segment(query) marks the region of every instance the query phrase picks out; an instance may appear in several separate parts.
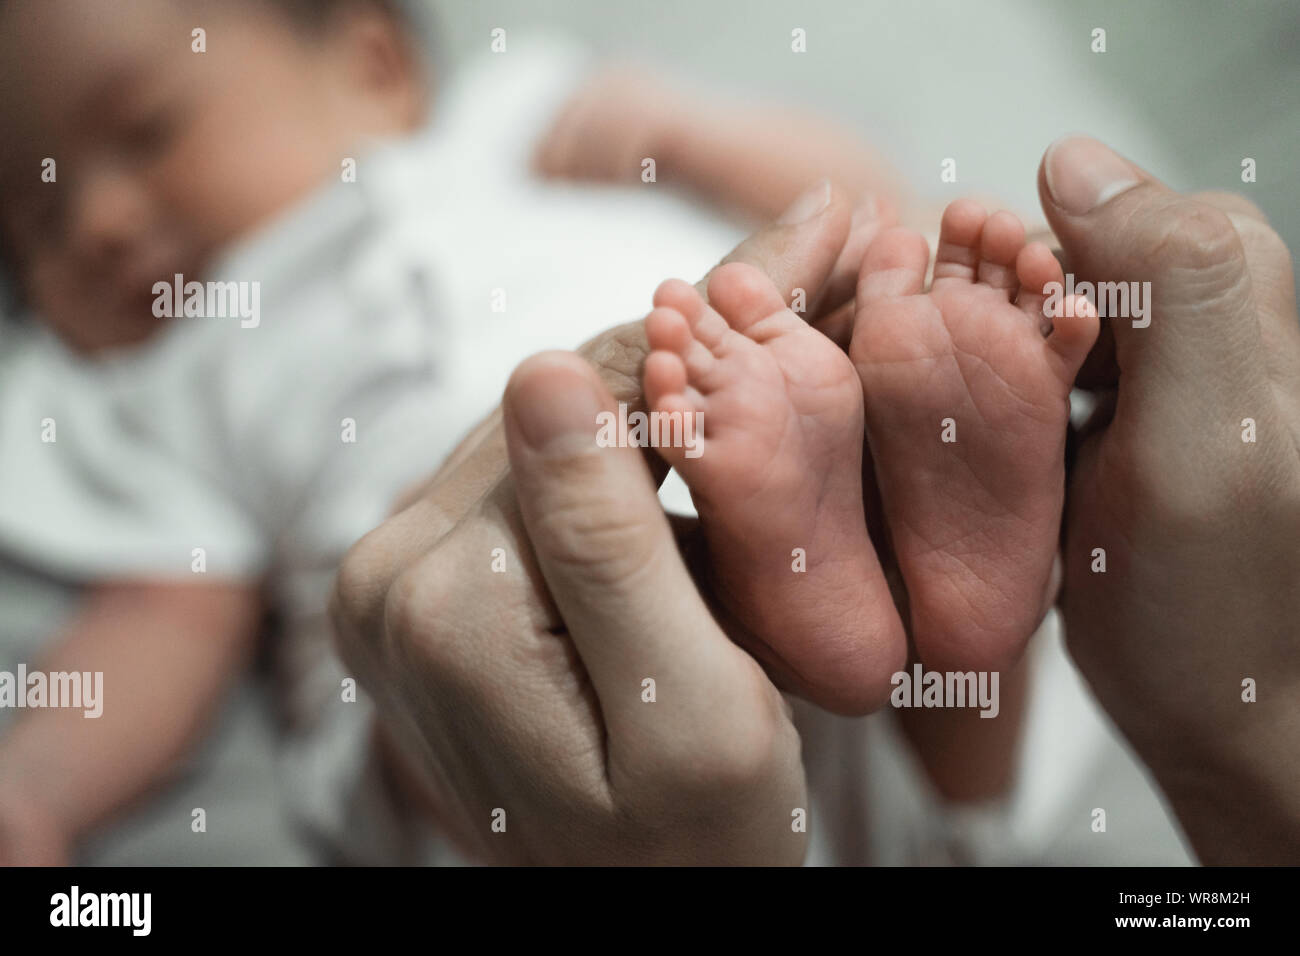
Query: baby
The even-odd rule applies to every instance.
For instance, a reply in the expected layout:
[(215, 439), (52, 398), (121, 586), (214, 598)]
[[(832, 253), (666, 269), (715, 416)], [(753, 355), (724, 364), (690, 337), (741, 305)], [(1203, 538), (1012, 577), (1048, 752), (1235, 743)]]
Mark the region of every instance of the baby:
[[(346, 157), (370, 159), (377, 143), (409, 135), (425, 120), (426, 82), (400, 10), (384, 0), (239, 0), (233, 3), (169, 0), (15, 0), (0, 7), (0, 123), (0, 224), (5, 264), (27, 311), (0, 328), (0, 434), (6, 462), (0, 481), (0, 551), (8, 561), (73, 582), (79, 610), (35, 649), (0, 633), (0, 661), (104, 674), (103, 716), (92, 721), (66, 710), (26, 710), (0, 725), (0, 862), (65, 862), (90, 834), (172, 778), (249, 656), (268, 609), (277, 615), (279, 661), (294, 681), (279, 697), (291, 725), (305, 740), (326, 717), (318, 701), (343, 698), (340, 677), (328, 668), (327, 597), (339, 556), (454, 434), (434, 430), (420, 403), (437, 415), (430, 356), (419, 349), (428, 328), (400, 261), (391, 260), (391, 298), (371, 313), (357, 307), (358, 259), (374, 246), (377, 216), (369, 193), (339, 181)], [(257, 288), (261, 315), (189, 317), (157, 297), (180, 276), (188, 282), (221, 278)], [(217, 782), (208, 778), (202, 806), (215, 807)], [(189, 808), (169, 830), (189, 834)], [(192, 841), (191, 861), (213, 841)], [(232, 831), (213, 808), (212, 827)], [(346, 440), (345, 416), (361, 437)]]
[(655, 181), (680, 184), (753, 220), (766, 221), (778, 216), (798, 194), (824, 176), (855, 197), (872, 195), (883, 218), (912, 213), (916, 206), (905, 181), (879, 153), (850, 132), (801, 108), (761, 105), (690, 90), (644, 65), (600, 68), (561, 109), (548, 132), (537, 143), (533, 165), (544, 175), (578, 180), (641, 184), (646, 158), (655, 160)]
[[(347, 719), (346, 734), (366, 736), (368, 724), (345, 709), (347, 676), (326, 656), (325, 603), (339, 558), (356, 537), (376, 525), (401, 487), (430, 472), (474, 418), (448, 383), (457, 316), (438, 324), (425, 298), (440, 276), (393, 238), (396, 206), (403, 225), (427, 215), (427, 181), (454, 172), (380, 148), (421, 128), (430, 97), (402, 6), (394, 0), (121, 0), (12, 0), (0, 9), (0, 113), (9, 134), (0, 145), (0, 243), (29, 312), (0, 331), (1, 553), (73, 580), (88, 596), (79, 614), (40, 649), (46, 665), (105, 670), (105, 716), (93, 723), (44, 710), (0, 727), (0, 860), (8, 833), (43, 833), (41, 859), (65, 858), (75, 842), (164, 781), (243, 664), (268, 608), (281, 630), (274, 653), (291, 682), (282, 696), (294, 739), (299, 807), (308, 830), (347, 829), (350, 846), (330, 846), (331, 858), (377, 862), (405, 836), (362, 828), (335, 776), (320, 727)], [(789, 335), (761, 346), (741, 335), (777, 386), (752, 401), (802, 426), (777, 455), (748, 459), (751, 473), (764, 467), (781, 507), (800, 502), (785, 530), (751, 536), (709, 503), (707, 471), (685, 469), (717, 546), (733, 540), (764, 561), (770, 547), (805, 547), (822, 617), (808, 635), (745, 618), (773, 650), (755, 649), (778, 673), (785, 658), (813, 679), (789, 682), (855, 711), (902, 649), (901, 628), (873, 635), (864, 678), (856, 637), (843, 645), (844, 669), (829, 677), (791, 647), (819, 634), (835, 643), (830, 618), (850, 607), (879, 622), (890, 605), (865, 532), (846, 518), (851, 497), (861, 525), (861, 481), (846, 469), (862, 447), (839, 448), (847, 415), (861, 440), (861, 386), (816, 394), (817, 379), (848, 361), (824, 339)], [(873, 223), (854, 232), (865, 241), (895, 214), (897, 181), (854, 139), (802, 118), (764, 122), (759, 111), (714, 107), (663, 93), (628, 162), (599, 127), (632, 116), (603, 76), (572, 100), (537, 148), (537, 168), (550, 175), (637, 176), (642, 151), (662, 162), (658, 175), (754, 219), (765, 218), (823, 174), (863, 197)], [(171, 289), (175, 279), (259, 281), (259, 316), (194, 318), (158, 306), (158, 284)], [(730, 317), (757, 279), (733, 268), (719, 273), (715, 306)], [(670, 370), (659, 353), (647, 371), (648, 386), (671, 405), (663, 378), (697, 373), (693, 358)], [(750, 400), (743, 381), (706, 416), (708, 436)], [(807, 362), (809, 392), (787, 391), (779, 369)], [(682, 323), (705, 312), (681, 289), (668, 288)], [(770, 574), (764, 615), (790, 597), (786, 582)], [(650, 322), (656, 345), (693, 332)], [(58, 442), (30, 440), (45, 417), (58, 423)], [(747, 606), (739, 576), (722, 575), (736, 608)], [(881, 604), (835, 604), (852, 585)], [(795, 468), (787, 452), (826, 462), (825, 469)], [(824, 502), (801, 476), (826, 473)], [(383, 787), (380, 769), (346, 779)], [(626, 73), (614, 89), (642, 98)], [(27, 656), (0, 637), (5, 661)], [(800, 516), (815, 520), (812, 538), (796, 525)], [(189, 816), (168, 823), (186, 832)]]
[[(1097, 313), (1082, 296), (1045, 316), (1046, 286), (1063, 280), (1061, 267), (1045, 244), (1028, 243), (1018, 218), (966, 200), (952, 203), (943, 214), (931, 285), (925, 286), (930, 250), (921, 234), (896, 227), (876, 237), (861, 263), (849, 355), (787, 307), (786, 294), (751, 266), (732, 264), (715, 271), (704, 298), (687, 283), (672, 279), (660, 285), (645, 327), (652, 350), (643, 374), (650, 409), (702, 422), (703, 446), (691, 457), (680, 447), (660, 450), (687, 482), (698, 507), (721, 599), (751, 635), (749, 648), (784, 685), (837, 712), (862, 713), (882, 705), (907, 657), (909, 632), (921, 663), (934, 670), (1004, 670), (1015, 662), (1038, 625), (1057, 547), (1064, 496), (1064, 455), (1071, 383), (1098, 334)], [(895, 558), (908, 593), (910, 628), (899, 617), (864, 519), (863, 457), (864, 429)]]
[[(0, 480), (0, 554), (74, 581), (84, 601), (78, 614), (37, 649), (44, 666), (104, 670), (104, 717), (91, 723), (58, 711), (32, 711), (0, 727), (0, 860), (66, 859), (80, 840), (166, 781), (244, 665), (269, 609), (278, 628), (272, 651), (287, 683), (280, 696), (293, 737), (289, 778), (307, 831), (341, 828), (355, 774), (333, 773), (327, 740), (366, 732), (347, 706), (346, 674), (327, 656), (326, 599), (339, 560), (353, 540), (378, 523), (400, 488), (431, 471), (473, 419), (450, 382), (456, 315), (438, 325), (424, 297), (443, 278), (392, 235), (430, 212), (426, 183), (457, 172), (379, 148), (418, 131), (427, 116), (428, 86), (403, 5), (393, 0), (120, 0), (14, 0), (0, 9), (0, 114), (9, 133), (0, 145), (0, 247), (26, 312), (0, 329), (0, 440), (8, 462)], [(683, 106), (661, 157), (665, 175), (755, 219), (831, 167), (861, 193), (880, 187), (866, 152), (848, 138), (807, 131), (800, 155), (743, 147), (762, 122), (722, 130)], [(158, 291), (219, 281), (256, 286), (257, 315), (189, 317)], [(539, 147), (545, 172), (564, 176), (569, 159), (600, 154), (601, 136), (568, 136), (581, 94)], [(369, 833), (347, 816), (349, 847), (330, 846), (331, 858), (372, 862), (406, 843), (400, 832)], [(33, 855), (5, 838), (38, 830), (49, 835)], [(0, 663), (27, 661), (34, 655), (0, 636)], [(770, 155), (730, 177), (721, 174), (734, 157)], [(35, 441), (45, 419), (57, 425), (57, 441)], [(383, 786), (379, 771), (361, 775), (362, 785)], [(167, 824), (186, 833), (188, 817)]]

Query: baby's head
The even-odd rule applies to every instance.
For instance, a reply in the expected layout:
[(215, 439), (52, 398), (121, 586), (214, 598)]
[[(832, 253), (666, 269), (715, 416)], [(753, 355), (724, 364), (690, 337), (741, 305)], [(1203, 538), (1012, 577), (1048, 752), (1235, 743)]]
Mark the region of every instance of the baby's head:
[(341, 172), (341, 161), (367, 142), (416, 129), (424, 116), (427, 85), (419, 55), (394, 0), (19, 0), (5, 0), (0, 9), (0, 210), (0, 239), (11, 275), (34, 310), (76, 349), (90, 351), (142, 341), (164, 321), (153, 317), (153, 284), (177, 274), (200, 277), (216, 253)]

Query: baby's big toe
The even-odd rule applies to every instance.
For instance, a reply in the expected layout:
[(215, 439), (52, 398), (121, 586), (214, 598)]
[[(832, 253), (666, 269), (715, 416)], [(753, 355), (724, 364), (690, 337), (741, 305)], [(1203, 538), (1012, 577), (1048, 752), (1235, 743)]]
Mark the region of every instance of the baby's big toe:
[(878, 301), (916, 295), (923, 291), (930, 253), (926, 240), (920, 233), (901, 227), (893, 227), (877, 237), (868, 248), (861, 266), (856, 297), (857, 307), (860, 312)]
[(689, 322), (695, 318), (704, 306), (704, 302), (696, 288), (682, 279), (670, 278), (662, 282), (655, 290), (652, 301), (654, 306), (674, 309), (681, 313)]
[(786, 301), (767, 275), (751, 265), (737, 262), (726, 264), (715, 270), (708, 284), (709, 303), (724, 317), (731, 328), (743, 333), (759, 321), (786, 310)]

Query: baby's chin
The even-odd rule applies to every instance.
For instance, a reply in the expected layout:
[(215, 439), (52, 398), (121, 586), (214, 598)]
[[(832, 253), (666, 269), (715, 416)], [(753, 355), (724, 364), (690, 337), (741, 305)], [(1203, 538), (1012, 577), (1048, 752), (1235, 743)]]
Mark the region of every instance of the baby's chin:
[(201, 280), (203, 272), (192, 261), (189, 265), (173, 262), (140, 271), (127, 283), (118, 283), (98, 291), (94, 308), (65, 308), (58, 311), (63, 315), (49, 322), (70, 347), (85, 355), (138, 346), (154, 337), (174, 319), (156, 314), (156, 282), (165, 282), (172, 287), (178, 274), (186, 281)]
[(92, 355), (140, 345), (155, 336), (172, 319), (155, 317), (152, 312), (152, 297), (145, 297), (143, 301), (102, 310), (87, 310), (75, 315), (46, 315), (41, 317), (68, 347), (81, 354)]

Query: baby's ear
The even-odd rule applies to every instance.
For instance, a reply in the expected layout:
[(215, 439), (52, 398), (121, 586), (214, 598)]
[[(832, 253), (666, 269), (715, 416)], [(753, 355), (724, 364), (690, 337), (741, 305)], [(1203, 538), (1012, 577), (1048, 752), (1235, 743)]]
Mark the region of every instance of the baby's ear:
[(332, 15), (326, 27), (328, 44), (343, 63), (342, 77), (373, 106), (379, 104), (386, 118), (399, 123), (404, 128), (414, 125), (423, 116), (427, 98), (427, 69), (410, 28), (380, 3), (342, 4)]

